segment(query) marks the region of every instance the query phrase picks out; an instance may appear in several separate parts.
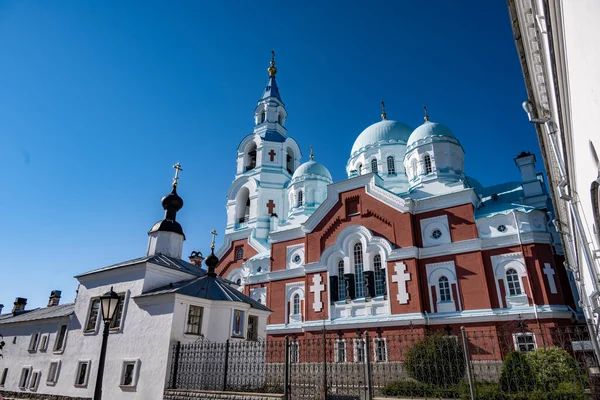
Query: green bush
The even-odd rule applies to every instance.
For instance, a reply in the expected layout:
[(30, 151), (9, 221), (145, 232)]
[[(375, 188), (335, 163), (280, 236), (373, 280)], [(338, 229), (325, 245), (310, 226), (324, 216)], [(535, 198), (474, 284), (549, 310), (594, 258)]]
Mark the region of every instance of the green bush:
[(401, 380), (391, 382), (384, 386), (381, 391), (384, 396), (415, 397), (438, 398), (455, 399), (460, 399), (463, 391), (460, 384), (450, 385), (442, 387), (409, 380)]
[(500, 389), (504, 392), (512, 393), (524, 391), (528, 392), (533, 390), (535, 387), (535, 377), (528, 359), (525, 355), (517, 351), (511, 351), (506, 357), (501, 367), (500, 382)]
[(418, 381), (426, 384), (438, 386), (444, 386), (457, 384), (463, 379), (465, 372), (465, 363), (463, 351), (455, 339), (444, 337), (440, 335), (431, 335), (417, 342), (407, 353), (404, 365), (409, 376)]
[(527, 353), (526, 358), (530, 365), (534, 375), (537, 388), (549, 390), (558, 389), (561, 384), (564, 383), (580, 387), (583, 386), (584, 377), (579, 368), (575, 359), (566, 351), (557, 347), (551, 347), (544, 349), (538, 349), (532, 352)]
[[(545, 390), (541, 389), (535, 390), (529, 392), (523, 391), (512, 393), (505, 392), (500, 389), (498, 385), (494, 384), (477, 385), (477, 399), (480, 400), (584, 400), (584, 393), (581, 387), (575, 387), (571, 385), (562, 384), (555, 390)], [(464, 386), (461, 396), (462, 399), (470, 399), (468, 386)]]

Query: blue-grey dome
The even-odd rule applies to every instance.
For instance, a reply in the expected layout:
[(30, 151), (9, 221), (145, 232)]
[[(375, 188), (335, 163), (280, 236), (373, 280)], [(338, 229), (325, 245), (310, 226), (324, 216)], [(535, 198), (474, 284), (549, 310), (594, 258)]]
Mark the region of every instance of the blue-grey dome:
[(412, 130), (409, 126), (401, 122), (389, 120), (382, 120), (366, 128), (358, 137), (354, 143), (351, 152), (351, 156), (365, 148), (380, 144), (394, 144), (398, 143), (402, 144), (406, 144), (411, 134)]
[(292, 177), (292, 182), (299, 178), (303, 176), (318, 176), (324, 178), (330, 182), (332, 182), (332, 177), (328, 169), (323, 165), (311, 159), (308, 161), (302, 164), (297, 168)]
[(419, 141), (425, 139), (429, 137), (445, 137), (453, 139), (457, 139), (449, 128), (441, 124), (433, 122), (427, 121), (425, 123), (415, 129), (410, 136), (407, 142), (407, 147), (409, 148)]

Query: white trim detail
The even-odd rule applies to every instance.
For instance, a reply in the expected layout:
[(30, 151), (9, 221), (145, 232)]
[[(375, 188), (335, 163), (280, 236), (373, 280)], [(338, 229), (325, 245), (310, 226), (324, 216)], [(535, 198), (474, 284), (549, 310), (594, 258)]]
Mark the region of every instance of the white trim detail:
[(544, 267), (543, 272), (546, 276), (548, 281), (550, 292), (552, 294), (556, 294), (558, 293), (556, 284), (554, 276), (555, 272), (550, 263), (544, 263)]
[(313, 311), (318, 312), (323, 309), (323, 303), (321, 300), (321, 293), (325, 290), (325, 286), (322, 282), (321, 274), (315, 274), (312, 279), (313, 285), (308, 289), (314, 294), (313, 307)]
[(395, 273), (392, 277), (392, 282), (396, 282), (398, 286), (397, 301), (401, 304), (408, 304), (409, 300), (409, 294), (407, 288), (407, 284), (411, 279), (411, 274), (407, 270), (407, 265), (403, 262), (397, 262), (394, 267)]

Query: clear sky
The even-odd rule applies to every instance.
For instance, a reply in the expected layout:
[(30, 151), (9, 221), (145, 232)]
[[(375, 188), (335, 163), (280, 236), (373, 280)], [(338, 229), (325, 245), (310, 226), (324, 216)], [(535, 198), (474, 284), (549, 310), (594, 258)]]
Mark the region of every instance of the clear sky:
[(432, 120), (449, 126), (465, 148), (466, 171), (486, 186), (520, 178), (512, 159), (523, 149), (538, 153), (538, 169), (543, 168), (534, 130), (520, 106), (526, 95), (505, 1), (302, 1), (286, 2), (214, 1), (15, 1), (0, 1), (0, 208), (3, 214), (0, 235), (0, 301), (10, 309), (16, 296), (29, 298), (28, 307), (44, 306), (52, 289), (63, 290), (63, 301), (73, 301), (77, 284), (75, 274), (145, 255), (148, 229), (164, 215), (159, 199), (170, 190), (174, 162), (183, 164), (179, 192), (186, 204), (178, 216), (186, 234), (185, 257), (193, 250), (209, 251), (211, 229), (223, 232), (225, 225), (225, 194), (234, 177), (237, 144), (253, 129), (253, 111), (266, 83), (271, 48), (276, 50), (279, 88), (288, 111), (287, 132), (300, 143), (305, 161), (312, 143), (316, 159), (328, 167), (336, 181), (344, 179), (346, 162), (354, 140), (363, 129), (380, 119), (380, 100), (386, 101), (388, 118), (416, 127), (423, 122), (422, 106), (426, 103)]

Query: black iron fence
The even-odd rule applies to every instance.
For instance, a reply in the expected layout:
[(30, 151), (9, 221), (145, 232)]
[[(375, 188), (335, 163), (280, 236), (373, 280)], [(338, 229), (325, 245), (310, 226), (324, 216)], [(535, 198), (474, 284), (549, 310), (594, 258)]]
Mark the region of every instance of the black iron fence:
[(288, 399), (371, 399), (375, 397), (408, 398), (452, 398), (490, 400), (525, 400), (600, 399), (600, 372), (587, 329), (583, 326), (568, 327), (527, 325), (520, 321), (501, 327), (491, 325), (487, 329), (453, 328), (448, 326), (442, 329), (408, 328), (385, 333), (380, 330), (370, 332), (326, 331), (255, 341), (228, 341), (224, 343), (213, 343), (204, 340), (187, 344), (176, 343), (173, 348), (169, 388), (229, 391), (243, 391), (285, 394)]

